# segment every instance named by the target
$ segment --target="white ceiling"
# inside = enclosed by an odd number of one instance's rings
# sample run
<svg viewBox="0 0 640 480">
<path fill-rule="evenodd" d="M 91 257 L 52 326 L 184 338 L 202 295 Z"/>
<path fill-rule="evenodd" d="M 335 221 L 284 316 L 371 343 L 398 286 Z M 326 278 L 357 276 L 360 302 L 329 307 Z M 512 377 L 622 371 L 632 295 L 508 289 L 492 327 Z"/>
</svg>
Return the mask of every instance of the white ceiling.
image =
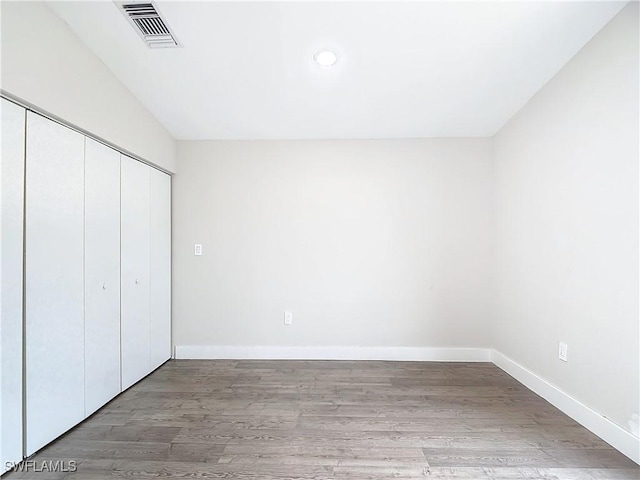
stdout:
<svg viewBox="0 0 640 480">
<path fill-rule="evenodd" d="M 48 4 L 178 139 L 266 139 L 490 136 L 496 133 L 554 74 L 623 7 L 626 2 L 273 2 L 156 2 L 157 7 L 184 47 L 173 49 L 148 49 L 113 2 L 52 2 Z M 340 56 L 334 68 L 321 68 L 312 61 L 315 50 L 327 46 Z"/>
</svg>

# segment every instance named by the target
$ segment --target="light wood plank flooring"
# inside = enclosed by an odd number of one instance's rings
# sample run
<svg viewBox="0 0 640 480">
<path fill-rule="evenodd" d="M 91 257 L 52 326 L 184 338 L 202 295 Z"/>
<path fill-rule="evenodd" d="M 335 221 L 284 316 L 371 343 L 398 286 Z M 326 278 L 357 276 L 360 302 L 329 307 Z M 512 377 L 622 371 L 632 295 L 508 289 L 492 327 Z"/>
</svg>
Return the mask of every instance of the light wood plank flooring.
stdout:
<svg viewBox="0 0 640 480">
<path fill-rule="evenodd" d="M 35 456 L 32 460 L 74 460 L 79 463 L 77 473 L 9 473 L 2 480 L 25 478 L 46 480 L 67 478 L 87 480 L 123 478 L 169 478 L 279 480 L 402 479 L 640 479 L 638 466 L 490 363 L 295 361 L 171 361 Z"/>
</svg>

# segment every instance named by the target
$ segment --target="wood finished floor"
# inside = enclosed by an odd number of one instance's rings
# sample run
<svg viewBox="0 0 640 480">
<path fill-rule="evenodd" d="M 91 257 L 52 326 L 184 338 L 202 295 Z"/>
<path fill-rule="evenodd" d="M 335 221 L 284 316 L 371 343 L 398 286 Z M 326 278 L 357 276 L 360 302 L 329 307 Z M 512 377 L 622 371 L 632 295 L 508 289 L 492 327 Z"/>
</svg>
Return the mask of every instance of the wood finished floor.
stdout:
<svg viewBox="0 0 640 480">
<path fill-rule="evenodd" d="M 89 480 L 123 478 L 167 478 L 279 480 L 400 479 L 640 479 L 638 466 L 493 365 L 485 363 L 456 363 L 305 361 L 184 361 L 171 361 L 35 456 L 32 460 L 77 460 L 77 473 L 8 473 L 2 480 L 31 479 L 62 479 Z"/>
</svg>

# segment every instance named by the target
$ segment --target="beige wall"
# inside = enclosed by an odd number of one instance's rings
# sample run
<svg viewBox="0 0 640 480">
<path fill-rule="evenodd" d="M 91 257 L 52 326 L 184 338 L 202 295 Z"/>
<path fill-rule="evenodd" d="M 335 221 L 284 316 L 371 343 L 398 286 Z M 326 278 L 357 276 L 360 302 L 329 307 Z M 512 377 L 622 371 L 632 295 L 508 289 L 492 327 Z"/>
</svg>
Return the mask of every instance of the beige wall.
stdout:
<svg viewBox="0 0 640 480">
<path fill-rule="evenodd" d="M 632 2 L 567 64 L 495 138 L 496 291 L 493 339 L 495 348 L 628 431 L 638 434 L 637 418 L 631 419 L 639 410 L 639 372 L 638 197 L 639 122 L 638 117 L 638 3 Z M 559 340 L 569 345 L 569 362 L 559 361 L 557 353 Z"/>
<path fill-rule="evenodd" d="M 42 2 L 4 2 L 0 2 L 1 29 L 1 61 L 0 86 L 2 90 L 108 141 L 166 170 L 173 172 L 176 166 L 175 140 L 94 54 L 76 37 L 63 21 Z"/>
<path fill-rule="evenodd" d="M 488 347 L 488 297 L 491 165 L 489 139 L 453 139 L 447 140 L 281 141 L 224 141 L 178 142 L 180 164 L 173 186 L 173 340 L 175 345 L 381 346 Z M 283 326 L 283 311 L 293 310 L 294 325 Z M 194 256 L 194 242 L 203 244 L 203 257 Z"/>
</svg>

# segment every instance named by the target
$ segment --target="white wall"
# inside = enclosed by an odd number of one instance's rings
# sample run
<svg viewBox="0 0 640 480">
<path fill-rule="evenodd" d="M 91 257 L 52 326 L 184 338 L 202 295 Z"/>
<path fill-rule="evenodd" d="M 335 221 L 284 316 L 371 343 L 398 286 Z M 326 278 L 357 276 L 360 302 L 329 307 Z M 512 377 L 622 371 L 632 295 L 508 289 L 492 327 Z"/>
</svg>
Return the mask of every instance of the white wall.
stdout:
<svg viewBox="0 0 640 480">
<path fill-rule="evenodd" d="M 111 72 L 72 32 L 65 23 L 42 2 L 2 2 L 0 6 L 1 22 L 1 66 L 0 85 L 2 90 L 108 141 L 168 171 L 175 171 L 175 141 L 167 131 L 142 105 Z"/>
<path fill-rule="evenodd" d="M 493 339 L 496 349 L 626 430 L 638 434 L 637 414 L 639 409 L 639 372 L 638 197 L 639 122 L 638 117 L 638 3 L 632 2 L 564 67 L 495 138 L 496 295 Z M 563 363 L 557 356 L 559 340 L 569 344 L 569 362 Z"/>
<path fill-rule="evenodd" d="M 436 139 L 430 140 L 296 141 L 224 141 L 178 142 L 179 169 L 173 184 L 173 294 L 174 345 L 364 346 L 488 347 L 488 297 L 491 165 L 489 139 Z M 293 310 L 294 325 L 283 326 L 283 311 Z M 203 257 L 194 256 L 194 243 L 203 243 Z"/>
</svg>

